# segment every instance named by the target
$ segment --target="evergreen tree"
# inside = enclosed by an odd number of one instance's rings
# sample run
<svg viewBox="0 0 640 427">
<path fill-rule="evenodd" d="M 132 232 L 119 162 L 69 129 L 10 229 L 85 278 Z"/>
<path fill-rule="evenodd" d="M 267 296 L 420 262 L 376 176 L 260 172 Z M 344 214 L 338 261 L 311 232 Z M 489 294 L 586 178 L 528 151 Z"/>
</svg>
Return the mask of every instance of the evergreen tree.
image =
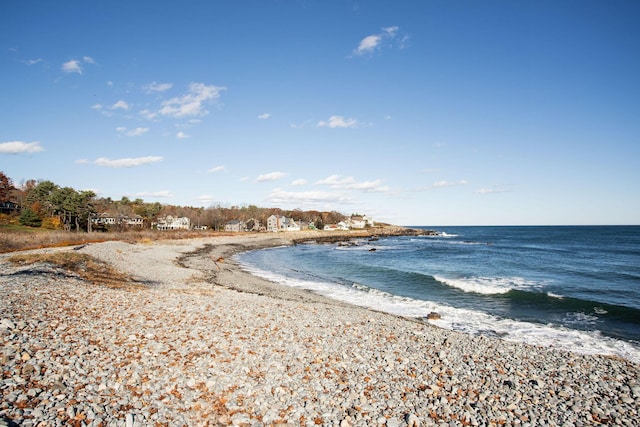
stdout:
<svg viewBox="0 0 640 427">
<path fill-rule="evenodd" d="M 40 227 L 42 223 L 42 219 L 38 215 L 37 213 L 30 208 L 24 208 L 21 213 L 19 220 L 20 224 L 31 227 Z"/>
</svg>

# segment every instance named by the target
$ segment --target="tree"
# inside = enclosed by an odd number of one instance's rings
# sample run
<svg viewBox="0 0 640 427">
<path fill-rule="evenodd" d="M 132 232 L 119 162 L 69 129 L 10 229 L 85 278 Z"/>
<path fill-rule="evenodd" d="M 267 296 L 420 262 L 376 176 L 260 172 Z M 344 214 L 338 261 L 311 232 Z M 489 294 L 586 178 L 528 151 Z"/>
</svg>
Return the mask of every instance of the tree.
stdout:
<svg viewBox="0 0 640 427">
<path fill-rule="evenodd" d="M 8 177 L 2 172 L 0 170 L 0 203 L 11 201 L 10 198 L 15 188 L 14 188 L 12 180 Z"/>
<path fill-rule="evenodd" d="M 31 227 L 40 227 L 42 223 L 42 220 L 35 211 L 30 208 L 26 208 L 22 210 L 19 220 L 20 224 Z"/>
</svg>

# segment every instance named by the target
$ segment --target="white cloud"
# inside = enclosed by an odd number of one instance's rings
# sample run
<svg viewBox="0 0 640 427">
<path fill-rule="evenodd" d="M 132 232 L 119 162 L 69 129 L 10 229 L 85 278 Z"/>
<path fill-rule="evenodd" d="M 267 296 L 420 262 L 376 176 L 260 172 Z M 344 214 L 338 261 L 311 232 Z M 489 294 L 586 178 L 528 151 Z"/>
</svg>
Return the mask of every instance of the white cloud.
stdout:
<svg viewBox="0 0 640 427">
<path fill-rule="evenodd" d="M 124 134 L 131 137 L 138 136 L 142 135 L 146 133 L 150 130 L 149 128 L 141 127 L 140 127 L 133 129 L 127 130 L 127 128 L 125 127 L 117 127 L 116 130 L 119 133 Z"/>
<path fill-rule="evenodd" d="M 220 172 L 225 170 L 225 166 L 221 165 L 214 167 L 208 170 L 207 172 L 209 173 L 213 173 Z"/>
<path fill-rule="evenodd" d="M 361 55 L 371 52 L 375 50 L 379 44 L 382 38 L 380 35 L 370 35 L 361 40 L 358 47 L 354 53 Z"/>
<path fill-rule="evenodd" d="M 282 178 L 288 174 L 281 172 L 270 172 L 272 173 L 263 174 L 259 176 L 258 175 L 257 181 L 260 182 L 274 181 Z"/>
<path fill-rule="evenodd" d="M 135 194 L 136 197 L 140 197 L 140 198 L 144 197 L 151 198 L 170 198 L 174 196 L 170 191 L 166 190 L 161 190 L 163 191 L 149 192 L 140 192 Z"/>
<path fill-rule="evenodd" d="M 91 109 L 100 110 L 103 108 L 103 105 L 98 103 L 96 104 L 95 104 L 90 107 Z"/>
<path fill-rule="evenodd" d="M 469 184 L 466 180 L 452 181 L 441 180 L 436 182 L 432 183 L 430 187 L 433 188 L 443 188 L 457 186 L 461 186 Z"/>
<path fill-rule="evenodd" d="M 343 177 L 337 174 L 335 174 L 315 183 L 318 185 L 327 185 L 337 189 L 358 190 L 368 192 L 387 192 L 391 190 L 388 186 L 383 186 L 381 180 L 366 181 L 358 182 L 352 177 Z"/>
<path fill-rule="evenodd" d="M 176 138 L 181 139 L 186 139 L 190 137 L 191 136 L 181 131 L 180 131 L 176 133 Z"/>
<path fill-rule="evenodd" d="M 44 151 L 44 149 L 40 146 L 40 142 L 36 141 L 30 143 L 19 141 L 10 141 L 8 142 L 0 143 L 0 153 L 11 154 L 30 153 L 34 153 Z"/>
<path fill-rule="evenodd" d="M 321 204 L 333 206 L 339 203 L 346 204 L 350 204 L 354 202 L 352 198 L 347 195 L 340 193 L 317 191 L 312 191 L 296 192 L 286 191 L 280 188 L 276 188 L 267 197 L 268 204 L 277 205 L 317 205 L 321 205 Z"/>
<path fill-rule="evenodd" d="M 66 62 L 62 64 L 61 68 L 63 72 L 69 73 L 73 73 L 82 74 L 83 70 L 82 66 L 82 62 L 90 64 L 96 64 L 93 58 L 88 56 L 84 56 L 82 60 L 73 59 Z"/>
<path fill-rule="evenodd" d="M 209 113 L 204 107 L 205 103 L 216 99 L 220 97 L 220 91 L 227 88 L 210 85 L 208 86 L 202 83 L 191 83 L 189 87 L 189 93 L 179 97 L 175 97 L 169 100 L 162 102 L 162 107 L 159 112 L 161 115 L 178 118 L 193 116 L 201 116 Z"/>
<path fill-rule="evenodd" d="M 142 88 L 148 93 L 159 93 L 164 92 L 172 88 L 174 84 L 170 83 L 158 83 L 154 81 L 154 82 L 150 83 Z"/>
<path fill-rule="evenodd" d="M 206 204 L 210 204 L 214 201 L 214 197 L 210 195 L 201 195 L 196 198 L 196 199 L 198 202 L 204 205 Z"/>
<path fill-rule="evenodd" d="M 28 65 L 34 65 L 45 61 L 41 58 L 40 58 L 33 60 L 28 60 L 24 62 Z"/>
<path fill-rule="evenodd" d="M 148 132 L 149 130 L 149 128 L 142 127 L 138 127 L 128 132 L 127 133 L 128 136 L 139 136 L 144 134 Z"/>
<path fill-rule="evenodd" d="M 156 119 L 158 114 L 151 111 L 147 109 L 139 111 L 139 114 L 146 119 L 150 120 L 152 121 Z"/>
<path fill-rule="evenodd" d="M 502 186 L 496 185 L 498 186 L 494 186 L 491 188 L 482 188 L 475 191 L 474 192 L 475 194 L 484 195 L 503 193 L 509 191 L 503 186 Z"/>
<path fill-rule="evenodd" d="M 266 119 L 270 118 L 271 114 L 267 113 L 263 113 L 258 116 L 258 118 L 262 120 L 266 120 Z"/>
<path fill-rule="evenodd" d="M 360 42 L 357 48 L 353 52 L 354 55 L 361 56 L 371 54 L 377 50 L 379 50 L 386 41 L 390 41 L 396 38 L 399 30 L 399 26 L 392 26 L 388 27 L 383 27 L 379 33 L 374 34 L 364 37 Z M 401 48 L 405 47 L 409 37 L 405 34 L 400 40 L 399 44 Z"/>
<path fill-rule="evenodd" d="M 102 157 L 95 160 L 93 164 L 100 166 L 116 168 L 131 167 L 141 166 L 141 165 L 159 162 L 163 160 L 163 157 L 157 156 L 145 156 L 147 157 L 130 158 L 114 159 L 112 160 L 108 158 Z"/>
<path fill-rule="evenodd" d="M 119 109 L 127 110 L 130 108 L 127 102 L 123 100 L 120 100 L 118 101 L 110 107 L 112 110 Z"/>
<path fill-rule="evenodd" d="M 294 180 L 292 183 L 293 186 L 300 186 L 308 184 L 306 179 L 296 179 L 298 180 Z"/>
<path fill-rule="evenodd" d="M 341 116 L 334 115 L 329 118 L 328 121 L 322 121 L 318 122 L 318 127 L 341 128 L 357 128 L 358 124 L 357 120 L 351 118 L 345 119 Z"/>
<path fill-rule="evenodd" d="M 62 67 L 61 67 L 64 72 L 69 73 L 73 73 L 82 74 L 82 69 L 80 64 L 81 64 L 79 60 L 70 60 L 70 61 L 63 63 Z"/>
</svg>

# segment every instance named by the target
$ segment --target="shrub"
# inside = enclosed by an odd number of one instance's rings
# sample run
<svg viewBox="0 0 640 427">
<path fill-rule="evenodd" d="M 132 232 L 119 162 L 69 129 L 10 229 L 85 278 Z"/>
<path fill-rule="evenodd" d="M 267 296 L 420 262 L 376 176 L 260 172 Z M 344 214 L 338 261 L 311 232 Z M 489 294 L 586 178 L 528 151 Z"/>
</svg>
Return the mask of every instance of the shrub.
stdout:
<svg viewBox="0 0 640 427">
<path fill-rule="evenodd" d="M 20 224 L 31 227 L 40 227 L 42 223 L 42 219 L 38 216 L 36 212 L 29 208 L 26 208 L 22 210 L 20 217 Z"/>
</svg>

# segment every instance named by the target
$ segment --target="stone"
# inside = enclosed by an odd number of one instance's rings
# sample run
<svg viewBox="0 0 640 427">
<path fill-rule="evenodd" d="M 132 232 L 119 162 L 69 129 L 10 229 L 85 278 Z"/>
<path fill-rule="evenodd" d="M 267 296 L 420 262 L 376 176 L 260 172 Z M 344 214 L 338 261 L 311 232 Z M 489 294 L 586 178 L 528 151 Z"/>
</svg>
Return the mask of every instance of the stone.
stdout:
<svg viewBox="0 0 640 427">
<path fill-rule="evenodd" d="M 430 320 L 439 320 L 441 319 L 441 315 L 439 313 L 435 312 L 431 312 L 427 315 L 427 319 Z"/>
<path fill-rule="evenodd" d="M 416 415 L 412 413 L 411 414 L 407 414 L 405 417 L 405 422 L 407 423 L 407 427 L 419 427 L 421 426 L 420 421 Z"/>
</svg>

